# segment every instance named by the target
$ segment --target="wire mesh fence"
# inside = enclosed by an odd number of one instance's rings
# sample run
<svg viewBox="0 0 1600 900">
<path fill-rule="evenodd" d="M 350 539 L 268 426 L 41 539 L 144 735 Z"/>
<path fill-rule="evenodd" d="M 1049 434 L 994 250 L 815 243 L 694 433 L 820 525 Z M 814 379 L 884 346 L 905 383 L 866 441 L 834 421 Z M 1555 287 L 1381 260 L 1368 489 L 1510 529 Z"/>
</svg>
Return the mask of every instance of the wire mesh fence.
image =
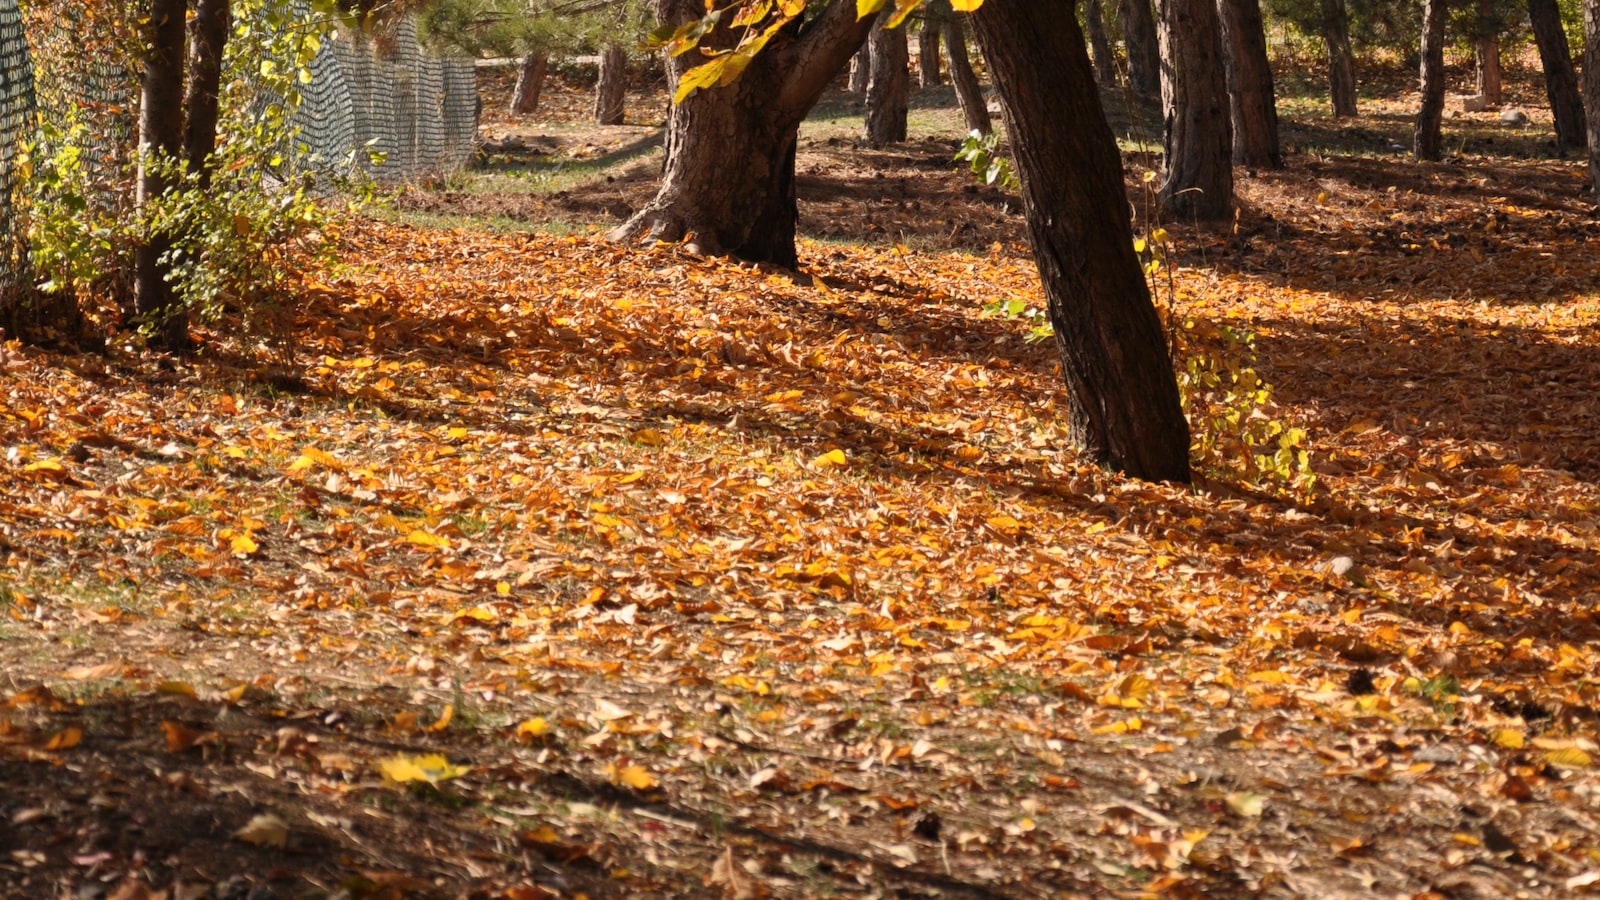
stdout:
<svg viewBox="0 0 1600 900">
<path fill-rule="evenodd" d="M 34 114 L 33 69 L 17 0 L 0 0 L 0 200 L 4 201 L 0 208 L 0 309 L 12 304 L 27 280 L 26 230 L 20 214 L 20 198 L 27 169 L 24 164 L 25 138 Z"/>
</svg>

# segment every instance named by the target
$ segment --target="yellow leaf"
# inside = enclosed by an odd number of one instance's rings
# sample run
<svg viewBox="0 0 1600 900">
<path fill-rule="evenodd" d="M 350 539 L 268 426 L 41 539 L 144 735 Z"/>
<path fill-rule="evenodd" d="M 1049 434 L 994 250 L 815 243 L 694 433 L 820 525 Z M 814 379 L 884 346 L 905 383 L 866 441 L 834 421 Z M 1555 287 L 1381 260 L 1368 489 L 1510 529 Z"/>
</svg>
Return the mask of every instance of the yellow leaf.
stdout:
<svg viewBox="0 0 1600 900">
<path fill-rule="evenodd" d="M 1267 798 L 1263 795 L 1250 792 L 1236 792 L 1226 794 L 1224 798 L 1228 810 L 1235 815 L 1244 818 L 1256 818 L 1262 815 Z"/>
<path fill-rule="evenodd" d="M 447 538 L 429 533 L 420 529 L 414 529 L 407 534 L 405 539 L 408 543 L 430 549 L 446 549 L 450 548 L 450 542 Z"/>
<path fill-rule="evenodd" d="M 866 18 L 876 13 L 886 4 L 887 0 L 857 0 L 858 20 Z"/>
<path fill-rule="evenodd" d="M 425 783 L 432 784 L 460 777 L 470 772 L 472 768 L 451 765 L 441 754 L 430 754 L 416 757 L 400 754 L 379 763 L 379 769 L 386 779 L 398 783 Z"/>
<path fill-rule="evenodd" d="M 550 726 L 541 716 L 522 721 L 517 727 L 516 733 L 517 739 L 530 739 L 542 737 L 550 732 Z"/>
<path fill-rule="evenodd" d="M 1545 758 L 1548 763 L 1557 767 L 1574 769 L 1587 768 L 1592 764 L 1592 756 L 1576 746 L 1547 752 Z"/>
<path fill-rule="evenodd" d="M 1518 750 L 1523 749 L 1525 745 L 1525 735 L 1518 729 L 1497 729 L 1492 735 L 1492 739 L 1495 744 L 1507 749 Z"/>
<path fill-rule="evenodd" d="M 842 450 L 836 448 L 825 453 L 819 456 L 814 460 L 813 464 L 818 467 L 822 468 L 833 467 L 842 467 L 848 465 L 848 460 L 845 454 Z"/>
<path fill-rule="evenodd" d="M 196 697 L 197 693 L 194 687 L 186 682 L 178 681 L 163 681 L 155 687 L 155 693 L 166 695 Z"/>
<path fill-rule="evenodd" d="M 432 724 L 428 726 L 427 731 L 436 733 L 445 730 L 453 719 L 454 711 L 453 703 L 445 706 L 437 720 Z"/>
<path fill-rule="evenodd" d="M 259 549 L 258 545 L 248 533 L 234 535 L 231 539 L 230 544 L 232 552 L 237 555 L 248 555 L 254 553 Z"/>
<path fill-rule="evenodd" d="M 951 5 L 954 10 L 958 12 L 972 12 L 978 9 L 982 4 L 984 0 L 951 0 Z"/>
<path fill-rule="evenodd" d="M 623 767 L 611 765 L 605 769 L 606 776 L 615 783 L 629 787 L 639 791 L 646 791 L 655 788 L 659 782 L 651 773 L 642 766 L 634 765 Z"/>
</svg>

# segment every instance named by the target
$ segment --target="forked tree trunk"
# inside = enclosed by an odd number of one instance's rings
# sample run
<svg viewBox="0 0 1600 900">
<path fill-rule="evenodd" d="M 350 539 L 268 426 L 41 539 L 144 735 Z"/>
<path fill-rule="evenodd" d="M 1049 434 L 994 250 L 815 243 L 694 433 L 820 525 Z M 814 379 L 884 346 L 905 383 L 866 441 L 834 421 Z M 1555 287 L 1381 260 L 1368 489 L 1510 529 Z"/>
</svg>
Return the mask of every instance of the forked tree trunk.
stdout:
<svg viewBox="0 0 1600 900">
<path fill-rule="evenodd" d="M 889 28 L 879 24 L 868 39 L 870 74 L 867 88 L 865 126 L 867 141 L 873 148 L 906 141 L 910 82 L 908 40 L 904 27 Z M 880 23 L 885 22 L 891 11 L 887 10 L 880 15 Z"/>
<path fill-rule="evenodd" d="M 951 79 L 956 91 L 958 101 L 967 131 L 986 135 L 993 130 L 993 124 L 981 86 L 969 59 L 964 22 L 964 17 L 955 16 L 946 20 L 943 26 L 944 41 L 949 58 Z"/>
<path fill-rule="evenodd" d="M 1477 93 L 1486 99 L 1489 104 L 1497 106 L 1503 101 L 1503 75 L 1500 50 L 1500 35 L 1504 27 L 1496 8 L 1495 0 L 1477 0 L 1475 7 L 1475 55 L 1477 82 Z"/>
<path fill-rule="evenodd" d="M 605 46 L 600 57 L 599 72 L 594 113 L 598 125 L 623 125 L 627 75 L 627 51 L 622 45 L 613 43 Z"/>
<path fill-rule="evenodd" d="M 513 115 L 524 115 L 531 114 L 537 109 L 548 70 L 549 55 L 542 52 L 530 52 L 524 56 L 518 70 L 518 75 L 511 101 L 510 110 Z"/>
<path fill-rule="evenodd" d="M 773 39 L 737 80 L 728 86 L 698 90 L 670 110 L 667 128 L 667 153 L 661 184 L 654 199 L 609 236 L 616 241 L 643 237 L 665 241 L 686 240 L 690 252 L 729 255 L 794 267 L 796 222 L 795 161 L 799 126 L 831 81 L 865 41 L 873 22 L 857 20 L 855 0 L 833 0 L 801 29 L 790 28 Z M 704 0 L 655 0 L 660 23 L 675 27 L 702 17 Z M 674 90 L 685 72 L 705 58 L 693 53 L 665 60 L 670 86 Z M 708 48 L 732 48 L 739 34 L 724 23 L 701 41 Z"/>
<path fill-rule="evenodd" d="M 1586 121 L 1590 171 L 1595 197 L 1600 202 L 1600 0 L 1584 0 L 1583 13 L 1585 44 L 1583 89 L 1589 98 Z"/>
<path fill-rule="evenodd" d="M 1160 0 L 1158 5 L 1162 63 L 1162 94 L 1164 118 L 1164 181 L 1159 195 L 1166 211 L 1184 220 L 1215 220 L 1231 215 L 1233 190 L 1232 141 L 1227 87 L 1217 11 L 1214 0 Z"/>
<path fill-rule="evenodd" d="M 1273 80 L 1269 62 L 1259 0 L 1217 0 L 1223 38 L 1232 132 L 1232 160 L 1234 164 L 1259 168 L 1279 168 L 1283 166 Z"/>
<path fill-rule="evenodd" d="M 1445 95 L 1444 49 L 1445 31 L 1448 9 L 1446 0 L 1425 0 L 1423 26 L 1421 40 L 1421 68 L 1420 72 L 1421 104 L 1414 128 L 1414 155 L 1417 160 L 1438 161 L 1442 154 L 1442 117 Z"/>
<path fill-rule="evenodd" d="M 180 158 L 184 139 L 183 101 L 186 0 L 152 0 L 146 25 L 145 50 L 141 80 L 139 139 L 140 148 L 136 203 L 142 211 L 172 187 L 164 168 Z M 135 311 L 137 319 L 153 328 L 152 341 L 169 350 L 184 350 L 189 346 L 187 313 L 179 304 L 169 279 L 170 255 L 175 243 L 172 234 L 153 229 L 135 249 Z"/>
<path fill-rule="evenodd" d="M 1105 115 L 1070 0 L 988 0 L 971 16 L 1005 110 L 1030 235 L 1067 384 L 1069 439 L 1091 459 L 1138 479 L 1189 482 L 1189 429 L 1183 415 L 1165 337 L 1134 250 L 1120 156 Z"/>
<path fill-rule="evenodd" d="M 1587 144 L 1584 102 L 1579 92 L 1578 81 L 1565 31 L 1561 23 L 1557 0 L 1528 0 L 1529 17 L 1541 59 L 1547 93 L 1554 120 L 1558 150 L 1583 148 Z"/>
<path fill-rule="evenodd" d="M 870 72 L 870 53 L 868 47 L 863 45 L 850 61 L 848 88 L 849 92 L 857 94 L 864 94 L 867 88 Z"/>
<path fill-rule="evenodd" d="M 189 80 L 185 104 L 187 111 L 184 142 L 184 154 L 188 171 L 198 176 L 201 187 L 209 187 L 211 176 L 210 157 L 215 148 L 220 107 L 220 83 L 224 50 L 231 27 L 230 0 L 198 0 L 193 18 L 190 23 L 192 33 L 189 51 Z"/>
<path fill-rule="evenodd" d="M 1129 84 L 1136 93 L 1145 97 L 1156 97 L 1160 90 L 1160 59 L 1159 40 L 1150 0 L 1119 0 L 1118 9 L 1119 24 L 1123 33 L 1128 60 Z"/>
<path fill-rule="evenodd" d="M 1085 23 L 1092 55 L 1094 70 L 1100 84 L 1107 85 L 1114 84 L 1116 79 L 1115 59 L 1105 27 L 1103 0 L 1087 0 L 1085 11 Z"/>
<path fill-rule="evenodd" d="M 938 86 L 941 82 L 942 69 L 940 55 L 940 35 L 942 23 L 946 16 L 936 3 L 924 6 L 922 20 L 918 35 L 918 65 L 919 87 L 926 89 Z"/>
<path fill-rule="evenodd" d="M 1348 12 L 1344 0 L 1320 0 L 1322 29 L 1327 53 L 1331 103 L 1335 117 L 1341 118 L 1354 117 L 1358 114 L 1357 107 L 1354 55 L 1349 36 Z"/>
</svg>

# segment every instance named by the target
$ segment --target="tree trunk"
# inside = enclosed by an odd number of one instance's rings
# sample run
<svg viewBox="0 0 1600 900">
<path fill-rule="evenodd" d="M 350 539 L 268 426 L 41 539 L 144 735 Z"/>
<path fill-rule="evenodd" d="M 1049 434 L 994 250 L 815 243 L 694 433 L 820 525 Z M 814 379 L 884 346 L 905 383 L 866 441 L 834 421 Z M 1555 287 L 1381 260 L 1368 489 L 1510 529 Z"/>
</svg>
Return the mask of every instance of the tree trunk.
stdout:
<svg viewBox="0 0 1600 900">
<path fill-rule="evenodd" d="M 867 89 L 865 126 L 867 142 L 875 148 L 907 140 L 908 105 L 910 88 L 908 40 L 904 27 L 890 28 L 883 26 L 892 10 L 886 10 L 880 17 L 880 25 L 873 30 L 868 41 L 870 73 Z"/>
<path fill-rule="evenodd" d="M 184 141 L 184 155 L 188 171 L 198 176 L 202 188 L 209 187 L 211 176 L 209 159 L 215 148 L 220 106 L 220 83 L 224 50 L 231 27 L 230 0 L 198 0 L 191 25 L 191 41 L 189 51 L 189 80 L 185 104 L 187 112 Z"/>
<path fill-rule="evenodd" d="M 1228 96 L 1217 11 L 1214 0 L 1158 0 L 1162 69 L 1162 95 L 1164 115 L 1165 180 L 1159 196 L 1166 211 L 1182 219 L 1215 220 L 1231 215 L 1233 189 L 1231 124 L 1229 119 Z"/>
<path fill-rule="evenodd" d="M 1475 52 L 1477 91 L 1491 106 L 1497 106 L 1503 101 L 1503 74 L 1500 51 L 1500 34 L 1505 28 L 1497 11 L 1495 0 L 1477 0 L 1475 7 Z"/>
<path fill-rule="evenodd" d="M 1547 93 L 1554 120 L 1558 150 L 1583 148 L 1587 144 L 1584 105 L 1578 86 L 1578 76 L 1574 67 L 1565 31 L 1561 24 L 1557 0 L 1528 0 L 1529 17 L 1541 59 Z"/>
<path fill-rule="evenodd" d="M 951 79 L 956 91 L 959 105 L 968 131 L 986 135 L 994 129 L 987 103 L 976 75 L 969 60 L 963 17 L 954 16 L 947 19 L 943 26 L 944 41 L 949 58 Z"/>
<path fill-rule="evenodd" d="M 1414 155 L 1417 160 L 1438 161 L 1442 154 L 1442 138 L 1441 127 L 1445 93 L 1444 48 L 1446 21 L 1448 17 L 1447 0 L 1425 0 L 1423 29 L 1421 39 L 1421 69 L 1420 73 L 1421 103 L 1414 130 Z"/>
<path fill-rule="evenodd" d="M 530 52 L 522 58 L 510 106 L 510 110 L 513 115 L 524 115 L 531 114 L 537 109 L 548 69 L 549 56 L 543 52 Z"/>
<path fill-rule="evenodd" d="M 1335 118 L 1357 117 L 1356 81 L 1354 67 L 1354 55 L 1349 36 L 1348 13 L 1344 0 L 1320 0 L 1323 35 L 1327 51 L 1331 102 Z"/>
<path fill-rule="evenodd" d="M 183 98 L 186 0 L 152 0 L 146 31 L 140 102 L 139 163 L 136 202 L 141 211 L 172 187 L 164 168 L 180 158 L 184 140 Z M 187 312 L 180 307 L 168 277 L 174 240 L 172 234 L 153 230 L 135 250 L 135 311 L 137 318 L 154 329 L 152 342 L 169 350 L 184 350 L 189 346 Z"/>
<path fill-rule="evenodd" d="M 1032 244 L 1069 390 L 1069 439 L 1090 458 L 1135 478 L 1189 482 L 1189 437 L 1161 324 L 1134 251 L 1120 156 L 1106 119 L 1070 0 L 988 0 L 971 16 L 1004 106 Z"/>
<path fill-rule="evenodd" d="M 1103 0 L 1087 0 L 1085 12 L 1085 23 L 1092 55 L 1094 68 L 1099 83 L 1106 85 L 1114 84 L 1116 79 L 1115 58 L 1105 29 Z"/>
<path fill-rule="evenodd" d="M 918 36 L 919 55 L 918 60 L 919 87 L 926 89 L 938 86 L 941 82 L 940 36 L 943 20 L 947 17 L 937 4 L 930 4 L 923 7 L 923 16 Z"/>
<path fill-rule="evenodd" d="M 799 126 L 828 85 L 865 41 L 873 21 L 857 19 L 855 0 L 834 0 L 799 28 L 789 28 L 773 38 L 736 81 L 727 86 L 698 90 L 670 109 L 667 130 L 667 152 L 662 181 L 655 198 L 609 236 L 613 239 L 686 240 L 690 252 L 728 255 L 794 267 L 796 222 L 795 161 Z M 677 26 L 703 17 L 704 0 L 656 0 L 657 15 L 663 25 Z M 704 59 L 698 53 L 665 59 L 670 88 L 674 90 L 685 72 Z M 728 49 L 737 44 L 739 32 L 724 23 L 702 39 L 704 47 Z"/>
<path fill-rule="evenodd" d="M 1283 166 L 1273 80 L 1269 62 L 1259 0 L 1217 0 L 1224 47 L 1232 133 L 1232 160 L 1234 164 L 1258 168 L 1279 168 Z"/>
<path fill-rule="evenodd" d="M 597 125 L 623 125 L 627 74 L 627 53 L 624 45 L 613 43 L 605 46 L 601 54 L 594 112 Z"/>
<path fill-rule="evenodd" d="M 1159 39 L 1149 0 L 1119 0 L 1118 9 L 1119 22 L 1123 33 L 1128 60 L 1130 86 L 1139 96 L 1156 97 L 1160 90 L 1160 60 Z"/>
<path fill-rule="evenodd" d="M 863 45 L 850 61 L 848 88 L 849 92 L 856 94 L 864 94 L 867 88 L 870 71 L 870 53 L 868 47 Z"/>
<path fill-rule="evenodd" d="M 1587 109 L 1587 139 L 1591 177 L 1597 202 L 1600 202 L 1600 0 L 1584 0 L 1583 13 L 1585 44 L 1583 71 L 1584 77 L 1583 89 L 1589 99 Z"/>
</svg>

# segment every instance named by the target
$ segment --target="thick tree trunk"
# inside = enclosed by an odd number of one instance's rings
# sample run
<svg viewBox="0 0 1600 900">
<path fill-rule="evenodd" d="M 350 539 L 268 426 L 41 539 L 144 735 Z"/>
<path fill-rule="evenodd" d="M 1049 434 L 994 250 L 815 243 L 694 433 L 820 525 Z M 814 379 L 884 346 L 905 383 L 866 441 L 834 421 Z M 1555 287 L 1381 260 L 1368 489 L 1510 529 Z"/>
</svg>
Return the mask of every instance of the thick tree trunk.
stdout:
<svg viewBox="0 0 1600 900">
<path fill-rule="evenodd" d="M 1356 81 L 1354 67 L 1354 55 L 1349 36 L 1348 13 L 1344 0 L 1321 0 L 1320 5 L 1323 34 L 1327 53 L 1331 103 L 1335 117 L 1344 118 L 1357 116 Z"/>
<path fill-rule="evenodd" d="M 599 72 L 594 112 L 597 125 L 623 125 L 627 75 L 627 51 L 621 44 L 612 43 L 605 46 L 600 57 Z"/>
<path fill-rule="evenodd" d="M 1584 76 L 1583 88 L 1589 99 L 1586 116 L 1590 171 L 1596 199 L 1600 203 L 1600 0 L 1584 0 L 1583 13 L 1585 44 L 1583 72 Z"/>
<path fill-rule="evenodd" d="M 883 27 L 890 11 L 886 10 L 880 17 L 880 25 L 872 31 L 868 44 L 870 59 L 870 74 L 867 88 L 865 126 L 867 141 L 873 148 L 906 141 L 910 84 L 908 40 L 905 29 Z"/>
<path fill-rule="evenodd" d="M 943 21 L 947 16 L 937 3 L 924 6 L 922 20 L 918 35 L 918 46 L 919 50 L 918 63 L 919 87 L 930 88 L 938 86 L 941 82 L 942 69 L 940 55 L 940 37 Z"/>
<path fill-rule="evenodd" d="M 834 0 L 804 24 L 774 37 L 737 80 L 726 86 L 699 90 L 671 108 L 667 128 L 667 155 L 661 184 L 654 199 L 609 236 L 616 241 L 643 237 L 665 241 L 688 240 L 690 252 L 730 255 L 794 267 L 796 222 L 795 163 L 799 124 L 865 40 L 873 22 L 857 20 L 855 0 Z M 676 26 L 703 16 L 704 0 L 655 0 L 661 24 Z M 704 58 L 695 53 L 665 60 L 670 85 L 674 90 L 685 72 Z M 729 48 L 737 43 L 739 33 L 724 24 L 701 41 L 708 48 Z"/>
<path fill-rule="evenodd" d="M 231 25 L 230 0 L 198 0 L 191 25 L 191 41 L 189 51 L 189 80 L 185 104 L 187 112 L 184 141 L 184 155 L 188 171 L 198 176 L 202 187 L 209 187 L 211 175 L 209 159 L 215 148 L 220 107 L 219 98 L 223 56 Z"/>
<path fill-rule="evenodd" d="M 1223 38 L 1232 131 L 1232 160 L 1234 164 L 1259 168 L 1279 168 L 1283 166 L 1273 80 L 1269 62 L 1259 0 L 1217 0 Z"/>
<path fill-rule="evenodd" d="M 944 24 L 944 41 L 949 58 L 951 79 L 956 91 L 959 105 L 968 131 L 986 135 L 993 130 L 992 120 L 980 84 L 969 59 L 963 17 L 958 16 L 947 19 Z"/>
<path fill-rule="evenodd" d="M 164 169 L 180 158 L 184 139 L 183 101 L 186 0 L 152 0 L 146 33 L 140 104 L 140 148 L 136 203 L 143 210 L 172 186 Z M 135 250 L 135 313 L 140 320 L 154 329 L 152 341 L 170 350 L 188 349 L 188 314 L 180 307 L 168 277 L 174 240 L 171 234 L 153 230 Z"/>
<path fill-rule="evenodd" d="M 1425 0 L 1423 26 L 1421 40 L 1421 69 L 1420 73 L 1421 103 L 1414 130 L 1414 155 L 1417 160 L 1438 161 L 1442 154 L 1442 117 L 1445 94 L 1444 46 L 1448 8 L 1446 0 Z"/>
<path fill-rule="evenodd" d="M 540 100 L 543 84 L 547 75 L 549 58 L 545 52 L 530 52 L 524 56 L 519 67 L 518 74 L 510 105 L 510 112 L 514 115 L 525 115 L 533 113 L 537 108 Z"/>
<path fill-rule="evenodd" d="M 1497 106 L 1501 104 L 1503 96 L 1503 73 L 1501 62 L 1499 37 L 1495 35 L 1478 37 L 1475 44 L 1476 82 L 1477 92 L 1490 106 Z"/>
<path fill-rule="evenodd" d="M 1565 31 L 1561 24 L 1557 0 L 1528 0 L 1529 17 L 1541 59 L 1547 93 L 1554 120 L 1558 150 L 1583 148 L 1587 144 L 1584 105 L 1578 86 L 1578 76 L 1573 63 Z"/>
<path fill-rule="evenodd" d="M 1114 84 L 1116 80 L 1116 66 L 1115 59 L 1105 27 L 1103 0 L 1087 0 L 1085 12 L 1085 23 L 1092 55 L 1094 68 L 1098 81 L 1104 85 Z"/>
<path fill-rule="evenodd" d="M 972 17 L 1004 106 L 1034 254 L 1041 277 L 1069 391 L 1069 438 L 1091 458 L 1138 479 L 1189 481 L 1189 439 L 1163 331 L 1134 251 L 1120 156 L 1104 113 L 1070 0 L 987 0 Z"/>
<path fill-rule="evenodd" d="M 850 61 L 848 88 L 849 92 L 857 94 L 864 94 L 867 88 L 870 72 L 870 53 L 867 46 L 863 45 Z"/>
<path fill-rule="evenodd" d="M 1165 179 L 1159 195 L 1166 211 L 1182 219 L 1215 220 L 1231 215 L 1233 190 L 1232 141 L 1227 87 L 1217 10 L 1213 0 L 1160 0 L 1158 7 L 1162 62 L 1162 94 L 1164 118 Z"/>
<path fill-rule="evenodd" d="M 1137 94 L 1147 97 L 1156 97 L 1160 90 L 1160 59 L 1159 40 L 1150 0 L 1119 0 L 1118 9 L 1119 22 L 1124 38 L 1128 61 L 1130 85 Z"/>
</svg>

